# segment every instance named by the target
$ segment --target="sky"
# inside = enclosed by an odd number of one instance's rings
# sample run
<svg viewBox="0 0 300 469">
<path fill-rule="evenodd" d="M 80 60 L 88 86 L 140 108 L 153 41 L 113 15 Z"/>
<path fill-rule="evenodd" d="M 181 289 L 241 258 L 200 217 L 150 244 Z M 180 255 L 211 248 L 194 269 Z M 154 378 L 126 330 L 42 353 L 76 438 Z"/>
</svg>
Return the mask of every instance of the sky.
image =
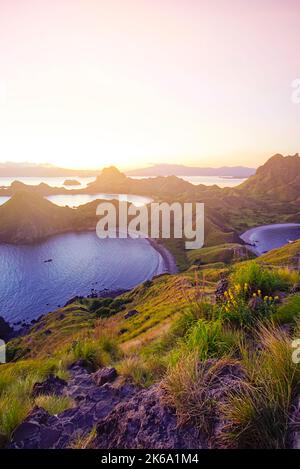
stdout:
<svg viewBox="0 0 300 469">
<path fill-rule="evenodd" d="M 112 164 L 124 169 L 162 163 L 208 166 L 237 165 L 258 166 L 274 153 L 292 154 L 300 151 L 300 105 L 293 104 L 291 83 L 300 76 L 300 0 L 294 0 L 104 0 L 0 0 L 0 161 L 47 163 L 74 168 L 99 168 Z"/>
</svg>

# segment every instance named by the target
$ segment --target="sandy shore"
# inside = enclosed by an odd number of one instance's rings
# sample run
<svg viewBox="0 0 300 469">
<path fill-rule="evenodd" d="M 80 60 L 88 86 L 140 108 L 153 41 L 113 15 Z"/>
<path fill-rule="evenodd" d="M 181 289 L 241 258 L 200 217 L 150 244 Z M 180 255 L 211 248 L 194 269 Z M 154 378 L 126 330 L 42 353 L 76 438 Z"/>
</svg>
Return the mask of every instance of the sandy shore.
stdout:
<svg viewBox="0 0 300 469">
<path fill-rule="evenodd" d="M 287 228 L 300 227 L 300 224 L 294 223 L 286 223 L 284 224 L 276 224 L 264 225 L 252 228 L 243 233 L 240 237 L 251 251 L 257 255 L 261 255 L 262 254 L 260 250 L 256 248 L 256 240 L 260 233 L 264 232 L 263 231 L 280 229 Z"/>
<path fill-rule="evenodd" d="M 151 238 L 147 238 L 147 239 L 149 243 L 161 256 L 163 260 L 164 266 L 167 273 L 173 274 L 178 272 L 178 270 L 175 259 L 171 253 L 161 244 L 158 243 L 157 240 Z"/>
</svg>

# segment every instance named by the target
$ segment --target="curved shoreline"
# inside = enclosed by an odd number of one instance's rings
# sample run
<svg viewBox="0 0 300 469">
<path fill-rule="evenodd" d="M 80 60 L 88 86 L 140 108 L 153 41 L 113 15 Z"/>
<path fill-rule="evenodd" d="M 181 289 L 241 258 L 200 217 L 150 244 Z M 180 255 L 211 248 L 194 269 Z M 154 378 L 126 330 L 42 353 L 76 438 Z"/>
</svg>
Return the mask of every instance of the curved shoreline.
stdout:
<svg viewBox="0 0 300 469">
<path fill-rule="evenodd" d="M 176 273 L 177 269 L 175 260 L 170 252 L 155 240 L 144 237 L 143 241 L 145 256 L 146 262 L 144 266 L 137 266 L 138 271 L 142 272 L 146 271 L 146 278 L 143 274 L 132 276 L 137 280 L 130 286 L 128 281 L 125 287 L 121 285 L 109 281 L 105 284 L 99 283 L 98 278 L 95 283 L 93 278 L 86 292 L 80 288 L 80 282 L 70 290 L 70 295 L 62 295 L 58 296 L 56 290 L 54 290 L 54 300 L 51 292 L 54 288 L 52 284 L 48 286 L 50 302 L 45 299 L 40 306 L 40 308 L 34 307 L 34 302 L 25 314 L 12 314 L 4 316 L 14 328 L 22 329 L 25 324 L 29 324 L 38 317 L 55 310 L 76 296 L 95 297 L 114 297 L 119 295 L 134 288 L 148 279 L 151 280 L 155 277 L 160 275 Z M 40 258 L 39 267 L 43 260 L 52 256 L 47 246 L 43 248 Z M 64 234 L 56 235 L 61 239 L 58 243 L 67 242 Z M 111 242 L 108 246 L 113 250 L 115 243 Z M 136 250 L 135 247 L 130 247 L 131 251 L 133 255 Z M 76 246 L 78 241 L 76 235 L 79 233 L 73 233 L 75 236 Z M 16 249 L 22 249 L 22 245 Z M 124 248 L 127 251 L 125 243 Z M 126 252 L 123 253 L 126 258 Z M 144 261 L 138 258 L 142 263 Z M 108 261 L 109 266 L 112 263 Z"/>
<path fill-rule="evenodd" d="M 157 240 L 151 238 L 147 238 L 147 240 L 151 246 L 155 249 L 162 258 L 166 272 L 170 274 L 174 274 L 178 272 L 178 270 L 175 259 L 174 257 L 166 247 L 161 244 L 159 244 Z"/>
<path fill-rule="evenodd" d="M 300 228 L 300 224 L 298 223 L 284 223 L 280 224 L 275 224 L 263 225 L 249 229 L 239 236 L 244 242 L 247 245 L 248 249 L 254 253 L 259 256 L 263 254 L 262 253 L 259 249 L 256 248 L 255 241 L 255 235 L 256 235 L 264 231 L 273 230 L 279 230 L 285 228 L 296 228 L 296 227 Z M 270 248 L 268 251 L 271 250 Z"/>
</svg>

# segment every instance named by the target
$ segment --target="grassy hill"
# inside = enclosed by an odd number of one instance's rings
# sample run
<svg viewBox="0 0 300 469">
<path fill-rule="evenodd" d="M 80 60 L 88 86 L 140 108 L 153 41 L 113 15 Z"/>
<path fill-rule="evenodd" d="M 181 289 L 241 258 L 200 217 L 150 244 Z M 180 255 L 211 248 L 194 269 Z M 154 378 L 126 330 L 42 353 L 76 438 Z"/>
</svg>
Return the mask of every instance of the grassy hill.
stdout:
<svg viewBox="0 0 300 469">
<path fill-rule="evenodd" d="M 73 227 L 75 219 L 74 212 L 72 209 L 65 207 L 58 207 L 37 194 L 19 191 L 13 197 L 0 207 L 0 241 L 11 243 L 30 243 L 57 233 L 66 231 Z"/>
<path fill-rule="evenodd" d="M 220 262 L 227 264 L 243 259 L 249 259 L 254 257 L 250 251 L 244 246 L 240 244 L 236 243 L 228 243 L 225 244 L 193 250 L 188 253 L 188 258 L 191 263 L 200 265 L 205 264 L 211 264 Z"/>
<path fill-rule="evenodd" d="M 196 187 L 172 177 L 143 181 L 131 180 L 114 169 L 107 170 L 92 186 L 95 191 L 146 193 L 162 200 L 199 201 L 206 203 L 206 246 L 200 250 L 185 252 L 181 244 L 170 240 L 169 247 L 179 255 L 182 268 L 190 268 L 178 274 L 159 276 L 116 298 L 81 298 L 43 317 L 22 336 L 14 339 L 7 344 L 9 363 L 0 366 L 0 444 L 6 444 L 15 429 L 37 403 L 32 393 L 34 384 L 52 374 L 70 380 L 70 365 L 79 362 L 90 371 L 107 366 L 116 367 L 121 382 L 129 382 L 146 389 L 155 384 L 163 391 L 164 405 L 170 406 L 179 426 L 189 425 L 201 432 L 207 447 L 254 448 L 283 448 L 293 446 L 293 410 L 300 396 L 300 366 L 292 361 L 292 342 L 300 335 L 300 315 L 299 274 L 300 240 L 255 259 L 248 259 L 248 250 L 237 242 L 239 231 L 263 223 L 281 222 L 299 214 L 298 185 L 299 156 L 284 158 L 277 154 L 251 178 L 238 188 Z M 19 192 L 0 209 L 0 240 L 31 241 L 60 230 L 83 229 L 95 221 L 96 201 L 74 210 L 56 206 L 36 195 Z M 52 395 L 57 415 L 61 397 Z M 231 381 L 234 373 L 237 381 Z"/>
<path fill-rule="evenodd" d="M 272 250 L 265 254 L 259 257 L 258 261 L 261 263 L 265 263 L 273 265 L 292 266 L 299 268 L 300 264 L 300 240 L 297 240 L 284 246 L 280 248 Z"/>
<path fill-rule="evenodd" d="M 253 226 L 299 220 L 299 205 L 298 200 L 300 196 L 299 182 L 300 166 L 300 157 L 296 155 L 285 157 L 276 154 L 252 176 L 246 181 L 236 188 L 220 188 L 216 186 L 193 185 L 175 176 L 159 177 L 140 180 L 129 178 L 113 167 L 104 169 L 100 176 L 87 188 L 75 191 L 77 193 L 96 193 L 100 192 L 140 194 L 152 197 L 156 201 L 177 202 L 203 202 L 205 206 L 205 246 L 239 242 L 238 234 Z M 24 229 L 24 239 L 37 239 L 50 234 L 65 230 L 67 225 L 74 229 L 83 229 L 94 225 L 95 217 L 92 211 L 96 206 L 92 204 L 78 208 L 76 213 L 60 208 L 51 208 L 44 199 L 33 198 L 36 191 L 43 195 L 48 192 L 48 187 L 30 187 L 20 183 L 15 183 L 12 189 L 15 194 L 10 203 L 0 207 L 0 213 L 4 226 L 3 234 L 0 238 L 7 241 L 6 228 L 16 242 L 22 239 L 21 233 Z M 18 228 L 17 214 L 22 223 L 22 228 Z M 52 221 L 52 231 L 46 218 Z M 32 225 L 28 221 L 26 226 L 25 220 L 33 220 Z M 52 188 L 53 194 L 58 189 Z"/>
<path fill-rule="evenodd" d="M 79 360 L 90 370 L 105 366 L 115 366 L 121 378 L 146 388 L 157 382 L 164 389 L 166 402 L 173 408 L 179 422 L 186 422 L 199 428 L 212 447 L 284 447 L 288 445 L 288 418 L 292 403 L 300 387 L 300 372 L 290 359 L 292 337 L 297 337 L 299 332 L 299 295 L 288 294 L 300 275 L 262 266 L 253 261 L 246 261 L 221 270 L 214 268 L 215 280 L 209 280 L 196 270 L 174 275 L 163 275 L 117 298 L 81 299 L 41 318 L 25 336 L 12 340 L 7 346 L 10 363 L 0 367 L 0 433 L 3 441 L 11 436 L 13 429 L 20 423 L 35 404 L 30 392 L 35 382 L 43 380 L 51 373 L 69 380 L 69 365 Z M 228 373 L 232 366 L 239 367 L 239 382 L 221 402 L 211 400 L 210 392 L 224 375 L 229 380 Z M 221 271 L 227 273 L 229 294 L 221 302 L 215 303 L 214 290 Z M 217 434 L 214 426 L 206 426 L 207 419 L 227 420 L 226 428 L 220 425 Z M 52 404 L 56 410 L 61 403 L 60 398 L 52 398 Z M 251 301 L 254 293 L 262 296 L 262 303 Z M 287 325 L 287 331 L 275 326 L 273 322 Z M 285 293 L 285 299 L 276 300 L 281 291 Z M 133 310 L 134 314 L 126 319 L 126 313 Z M 224 391 L 227 385 L 226 379 L 223 384 Z"/>
</svg>

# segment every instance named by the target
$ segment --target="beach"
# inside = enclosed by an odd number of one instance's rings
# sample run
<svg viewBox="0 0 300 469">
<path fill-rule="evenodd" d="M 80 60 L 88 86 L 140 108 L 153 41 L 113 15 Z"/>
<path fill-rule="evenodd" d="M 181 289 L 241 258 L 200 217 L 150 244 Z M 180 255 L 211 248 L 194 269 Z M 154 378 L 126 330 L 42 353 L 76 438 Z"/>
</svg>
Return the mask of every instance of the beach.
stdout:
<svg viewBox="0 0 300 469">
<path fill-rule="evenodd" d="M 252 228 L 243 233 L 240 237 L 252 252 L 259 256 L 260 255 L 273 249 L 278 248 L 295 240 L 300 238 L 300 224 L 292 223 L 287 223 L 285 224 L 277 224 L 265 225 Z"/>
</svg>

